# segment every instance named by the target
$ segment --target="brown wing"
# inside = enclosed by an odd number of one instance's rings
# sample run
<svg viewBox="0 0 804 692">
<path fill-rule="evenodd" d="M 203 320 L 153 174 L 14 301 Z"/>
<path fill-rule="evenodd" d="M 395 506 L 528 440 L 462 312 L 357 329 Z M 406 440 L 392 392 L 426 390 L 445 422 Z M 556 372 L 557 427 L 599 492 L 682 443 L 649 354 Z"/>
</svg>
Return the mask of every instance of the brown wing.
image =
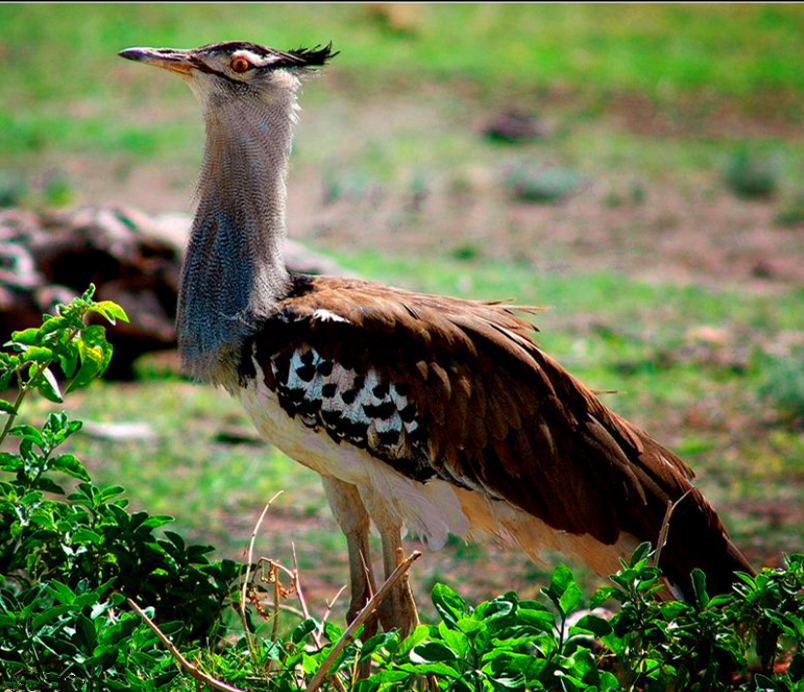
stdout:
<svg viewBox="0 0 804 692">
<path fill-rule="evenodd" d="M 677 456 L 601 404 L 593 393 L 537 348 L 529 335 L 534 328 L 506 306 L 413 293 L 360 281 L 322 277 L 297 279 L 294 295 L 280 303 L 253 345 L 270 387 L 277 390 L 284 409 L 309 425 L 323 428 L 340 443 L 359 445 L 404 474 L 424 483 L 435 476 L 519 507 L 560 531 L 590 535 L 607 546 L 616 542 L 622 532 L 656 543 L 668 505 L 683 498 L 674 512 L 662 562 L 668 578 L 688 592 L 690 570 L 698 565 L 708 573 L 712 592 L 728 590 L 734 569 L 750 571 L 749 565 L 729 541 L 714 510 L 690 482 L 693 473 Z"/>
</svg>

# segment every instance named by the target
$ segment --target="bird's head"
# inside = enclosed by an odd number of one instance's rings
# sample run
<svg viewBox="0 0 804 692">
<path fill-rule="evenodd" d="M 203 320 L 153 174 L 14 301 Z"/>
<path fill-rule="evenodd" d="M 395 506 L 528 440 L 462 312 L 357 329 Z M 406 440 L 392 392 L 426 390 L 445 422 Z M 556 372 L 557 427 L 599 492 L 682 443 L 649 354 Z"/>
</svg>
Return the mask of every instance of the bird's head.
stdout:
<svg viewBox="0 0 804 692">
<path fill-rule="evenodd" d="M 205 106 L 257 97 L 269 103 L 295 91 L 303 74 L 326 64 L 337 53 L 333 53 L 331 43 L 325 46 L 282 51 L 247 42 L 223 42 L 190 49 L 131 47 L 120 52 L 119 56 L 135 61 L 172 71 L 186 80 L 191 88 Z"/>
</svg>

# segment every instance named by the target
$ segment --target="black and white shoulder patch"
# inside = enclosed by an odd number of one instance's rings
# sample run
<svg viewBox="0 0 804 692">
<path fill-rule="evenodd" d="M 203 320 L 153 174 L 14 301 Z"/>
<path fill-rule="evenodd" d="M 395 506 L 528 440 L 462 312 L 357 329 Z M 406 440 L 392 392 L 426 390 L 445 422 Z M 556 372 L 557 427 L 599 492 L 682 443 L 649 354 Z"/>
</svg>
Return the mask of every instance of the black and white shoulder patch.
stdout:
<svg viewBox="0 0 804 692">
<path fill-rule="evenodd" d="M 335 442 L 355 445 L 386 462 L 408 477 L 424 482 L 437 475 L 427 456 L 426 426 L 418 419 L 415 405 L 410 399 L 405 385 L 383 380 L 374 367 L 361 374 L 336 362 L 322 358 L 314 347 L 303 345 L 288 353 L 274 354 L 268 358 L 280 405 L 291 418 L 297 418 L 307 427 L 325 431 Z M 320 315 L 319 319 L 334 319 L 328 315 Z"/>
</svg>

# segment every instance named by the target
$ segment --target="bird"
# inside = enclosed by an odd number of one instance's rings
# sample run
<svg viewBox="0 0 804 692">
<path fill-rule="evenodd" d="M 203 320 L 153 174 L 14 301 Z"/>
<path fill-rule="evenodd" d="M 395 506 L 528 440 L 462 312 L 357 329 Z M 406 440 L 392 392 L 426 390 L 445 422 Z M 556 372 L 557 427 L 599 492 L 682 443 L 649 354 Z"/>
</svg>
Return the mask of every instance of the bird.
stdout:
<svg viewBox="0 0 804 692">
<path fill-rule="evenodd" d="M 327 500 L 347 543 L 351 593 L 347 619 L 352 620 L 377 589 L 368 538 L 372 523 L 380 535 L 383 571 L 386 577 L 402 562 L 403 531 L 411 530 L 437 549 L 453 534 L 469 540 L 490 535 L 536 561 L 545 548 L 560 550 L 607 577 L 642 543 L 664 541 L 659 558 L 667 593 L 678 598 L 693 598 L 692 569 L 704 570 L 709 594 L 729 592 L 739 573 L 755 574 L 749 562 L 734 545 L 713 506 L 693 483 L 694 474 L 685 462 L 638 427 L 606 407 L 596 395 L 535 343 L 530 309 L 498 301 L 479 301 L 410 291 L 360 279 L 301 275 L 288 270 L 284 261 L 288 161 L 299 111 L 298 93 L 306 76 L 326 66 L 336 54 L 331 44 L 282 51 L 245 41 L 227 41 L 189 49 L 130 47 L 118 53 L 121 57 L 174 72 L 188 84 L 202 106 L 206 139 L 193 223 L 181 277 L 177 314 L 178 348 L 183 368 L 191 377 L 221 387 L 241 403 L 264 439 L 321 476 Z M 419 622 L 408 576 L 398 581 L 378 607 L 373 627 L 407 632 Z"/>
</svg>

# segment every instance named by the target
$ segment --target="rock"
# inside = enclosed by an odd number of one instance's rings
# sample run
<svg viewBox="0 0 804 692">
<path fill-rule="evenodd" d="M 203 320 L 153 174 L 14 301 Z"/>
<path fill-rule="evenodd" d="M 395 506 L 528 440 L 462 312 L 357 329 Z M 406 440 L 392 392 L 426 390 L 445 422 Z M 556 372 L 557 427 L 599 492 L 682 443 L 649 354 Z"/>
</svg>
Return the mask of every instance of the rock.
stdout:
<svg viewBox="0 0 804 692">
<path fill-rule="evenodd" d="M 482 129 L 484 135 L 489 139 L 511 143 L 518 143 L 544 137 L 549 133 L 546 125 L 540 118 L 528 115 L 518 110 L 512 110 L 504 112 L 492 117 Z"/>
<path fill-rule="evenodd" d="M 131 322 L 108 326 L 109 338 L 116 351 L 105 376 L 118 379 L 132 379 L 134 361 L 144 353 L 175 348 L 175 321 L 181 262 L 192 221 L 185 213 L 153 216 L 129 207 L 113 205 L 102 207 L 88 206 L 38 213 L 21 209 L 0 209 L 0 334 L 5 340 L 12 331 L 39 324 L 42 314 L 80 294 L 92 283 L 96 286 L 96 299 L 116 301 L 127 313 Z M 288 267 L 302 273 L 342 275 L 346 273 L 335 262 L 310 251 L 295 241 L 288 241 L 286 248 Z"/>
</svg>

